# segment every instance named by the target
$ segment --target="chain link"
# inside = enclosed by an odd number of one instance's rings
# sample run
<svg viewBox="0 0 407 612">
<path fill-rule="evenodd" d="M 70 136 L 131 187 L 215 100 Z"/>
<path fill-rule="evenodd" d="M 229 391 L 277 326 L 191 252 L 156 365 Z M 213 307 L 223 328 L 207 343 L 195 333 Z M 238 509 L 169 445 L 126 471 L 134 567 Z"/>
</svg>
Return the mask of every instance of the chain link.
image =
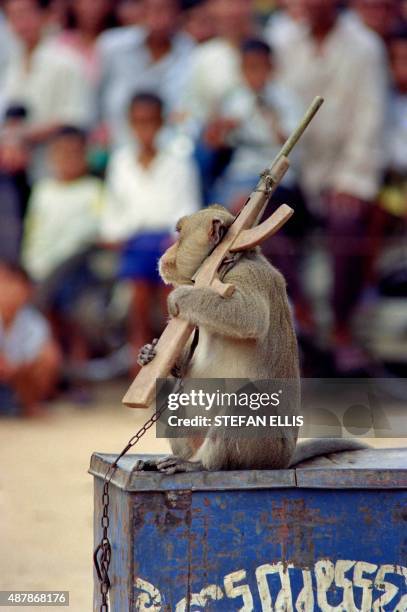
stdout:
<svg viewBox="0 0 407 612">
<path fill-rule="evenodd" d="M 120 460 L 132 447 L 136 445 L 145 434 L 158 420 L 167 408 L 167 400 L 163 405 L 155 411 L 155 412 L 128 442 L 116 459 L 109 467 L 105 475 L 103 483 L 102 502 L 102 513 L 101 522 L 102 534 L 101 539 L 93 554 L 93 560 L 100 586 L 101 599 L 100 612 L 109 612 L 110 607 L 108 594 L 110 589 L 109 569 L 112 551 L 108 533 L 109 525 L 109 505 L 110 501 L 109 492 L 109 485 L 117 469 Z M 181 390 L 183 382 L 182 379 L 177 379 L 173 392 L 177 393 Z"/>
<path fill-rule="evenodd" d="M 115 460 L 109 467 L 104 478 L 102 498 L 102 505 L 103 509 L 101 518 L 102 536 L 100 542 L 96 548 L 93 555 L 94 564 L 100 585 L 101 601 L 100 612 L 109 612 L 110 606 L 108 593 L 110 589 L 109 569 L 112 549 L 108 535 L 109 521 L 109 485 L 117 469 L 120 460 L 132 447 L 136 445 L 145 434 L 158 420 L 167 408 L 167 400 L 163 405 L 155 411 L 155 412 L 134 436 L 129 440 L 127 444 Z M 219 275 L 222 280 L 225 275 L 236 263 L 242 254 L 240 253 L 229 254 L 220 265 Z M 268 195 L 275 181 L 267 169 L 260 175 L 265 183 L 265 188 L 264 192 Z M 189 363 L 193 355 L 199 340 L 199 331 L 196 327 L 186 364 Z M 177 378 L 172 393 L 178 393 L 181 391 L 183 384 L 183 378 Z"/>
</svg>

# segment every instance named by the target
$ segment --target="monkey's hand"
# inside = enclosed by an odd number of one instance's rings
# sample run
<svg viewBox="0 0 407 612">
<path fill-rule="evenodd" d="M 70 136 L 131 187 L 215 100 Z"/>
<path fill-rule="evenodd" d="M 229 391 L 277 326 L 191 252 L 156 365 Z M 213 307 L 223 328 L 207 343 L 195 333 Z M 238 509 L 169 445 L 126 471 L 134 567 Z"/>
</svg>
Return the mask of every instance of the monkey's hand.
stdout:
<svg viewBox="0 0 407 612">
<path fill-rule="evenodd" d="M 151 362 L 154 358 L 156 356 L 156 352 L 155 348 L 158 342 L 157 338 L 150 343 L 143 346 L 140 350 L 138 354 L 137 362 L 139 366 L 144 366 Z"/>
</svg>

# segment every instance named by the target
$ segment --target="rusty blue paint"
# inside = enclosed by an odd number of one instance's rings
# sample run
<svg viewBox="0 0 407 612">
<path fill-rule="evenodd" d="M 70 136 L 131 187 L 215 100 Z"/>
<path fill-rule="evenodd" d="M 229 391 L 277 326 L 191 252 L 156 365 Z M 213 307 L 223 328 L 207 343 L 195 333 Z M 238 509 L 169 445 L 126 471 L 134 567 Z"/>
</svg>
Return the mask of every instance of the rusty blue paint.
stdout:
<svg viewBox="0 0 407 612">
<path fill-rule="evenodd" d="M 313 463 L 312 471 L 301 485 L 300 470 L 287 470 L 294 473 L 293 481 L 277 472 L 264 472 L 257 488 L 253 486 L 254 474 L 242 471 L 239 483 L 231 490 L 218 484 L 225 479 L 225 473 L 219 474 L 219 482 L 212 481 L 212 489 L 201 480 L 193 487 L 194 474 L 158 480 L 158 475 L 143 475 L 144 489 L 148 489 L 146 478 L 152 478 L 149 490 L 137 490 L 137 475 L 128 479 L 135 456 L 129 458 L 112 489 L 112 523 L 111 535 L 113 546 L 111 604 L 115 612 L 130 610 L 192 611 L 205 610 L 223 611 L 288 609 L 299 610 L 327 610 L 331 606 L 344 611 L 374 609 L 375 602 L 383 612 L 407 611 L 407 490 L 401 487 L 407 466 L 407 462 L 393 466 L 393 480 L 384 478 L 385 464 L 377 479 L 378 487 L 365 489 L 360 487 L 332 488 L 328 486 L 329 466 L 321 460 Z M 91 470 L 95 475 L 96 494 L 95 500 L 96 542 L 99 537 L 100 495 L 102 466 L 112 458 L 99 455 L 92 462 Z M 323 469 L 322 489 L 309 485 L 316 480 L 316 469 Z M 181 490 L 182 481 L 191 485 Z M 352 471 L 359 468 L 352 459 Z"/>
</svg>

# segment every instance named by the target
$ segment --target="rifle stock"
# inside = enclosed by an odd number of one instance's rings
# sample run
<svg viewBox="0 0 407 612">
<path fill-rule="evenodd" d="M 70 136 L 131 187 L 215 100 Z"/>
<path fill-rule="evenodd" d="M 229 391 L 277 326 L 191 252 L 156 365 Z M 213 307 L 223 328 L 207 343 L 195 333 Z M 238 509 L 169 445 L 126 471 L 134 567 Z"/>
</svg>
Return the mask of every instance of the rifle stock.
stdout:
<svg viewBox="0 0 407 612">
<path fill-rule="evenodd" d="M 222 240 L 202 264 L 194 278 L 195 286 L 213 288 L 225 298 L 233 293 L 233 286 L 222 284 L 217 275 L 220 265 L 228 253 L 251 248 L 280 229 L 294 212 L 288 205 L 281 205 L 264 223 L 253 229 L 258 223 L 270 198 L 289 167 L 287 156 L 291 151 L 323 103 L 323 98 L 316 97 L 297 128 L 288 139 L 270 167 L 263 173 L 255 191 L 251 195 Z M 169 321 L 156 346 L 156 355 L 150 363 L 143 367 L 128 390 L 122 401 L 124 405 L 133 408 L 146 408 L 154 401 L 156 380 L 167 377 L 195 328 L 187 322 L 175 317 Z"/>
</svg>

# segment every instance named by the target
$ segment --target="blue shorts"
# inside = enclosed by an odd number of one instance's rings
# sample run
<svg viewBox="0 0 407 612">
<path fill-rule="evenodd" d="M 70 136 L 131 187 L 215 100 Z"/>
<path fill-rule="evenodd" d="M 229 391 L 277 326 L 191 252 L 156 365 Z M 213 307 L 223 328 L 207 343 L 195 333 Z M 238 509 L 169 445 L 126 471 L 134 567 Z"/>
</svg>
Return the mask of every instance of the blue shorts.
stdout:
<svg viewBox="0 0 407 612">
<path fill-rule="evenodd" d="M 120 258 L 118 276 L 123 279 L 142 280 L 157 283 L 161 282 L 158 271 L 158 261 L 165 251 L 171 245 L 171 235 L 167 232 L 160 232 L 158 233 L 145 233 L 139 234 L 127 242 L 123 248 Z"/>
<path fill-rule="evenodd" d="M 52 297 L 51 305 L 60 313 L 69 316 L 72 312 L 73 307 L 75 306 L 81 297 L 86 291 L 95 282 L 94 275 L 89 266 L 88 262 L 85 260 L 79 264 L 79 265 L 68 271 L 61 279 Z"/>
<path fill-rule="evenodd" d="M 10 386 L 0 382 L 0 416 L 11 417 L 19 416 L 21 414 L 22 410 L 19 402 L 14 391 Z"/>
</svg>

